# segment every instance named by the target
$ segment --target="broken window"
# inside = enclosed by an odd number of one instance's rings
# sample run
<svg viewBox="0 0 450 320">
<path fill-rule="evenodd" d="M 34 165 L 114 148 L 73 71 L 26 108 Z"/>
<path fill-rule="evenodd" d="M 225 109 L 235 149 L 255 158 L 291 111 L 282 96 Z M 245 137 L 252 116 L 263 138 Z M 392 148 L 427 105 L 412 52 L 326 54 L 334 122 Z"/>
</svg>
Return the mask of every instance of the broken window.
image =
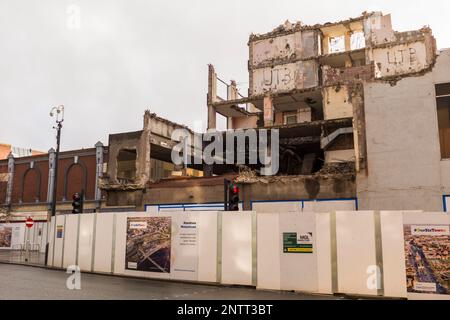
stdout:
<svg viewBox="0 0 450 320">
<path fill-rule="evenodd" d="M 361 49 L 365 47 L 365 37 L 364 32 L 353 32 L 351 35 L 350 40 L 351 50 L 356 50 Z"/>
<path fill-rule="evenodd" d="M 120 179 L 131 180 L 135 178 L 136 174 L 136 164 L 137 154 L 135 149 L 130 150 L 128 149 L 121 149 L 117 157 L 117 178 Z"/>
<path fill-rule="evenodd" d="M 289 113 L 284 115 L 284 123 L 285 125 L 296 124 L 298 122 L 297 119 L 297 113 Z"/>
<path fill-rule="evenodd" d="M 450 159 L 450 82 L 445 84 L 440 84 L 436 85 L 436 92 L 437 108 L 438 122 L 441 154 L 441 159 Z"/>
<path fill-rule="evenodd" d="M 329 53 L 332 53 L 345 52 L 345 35 L 341 35 L 343 36 L 331 37 L 329 39 Z"/>
</svg>

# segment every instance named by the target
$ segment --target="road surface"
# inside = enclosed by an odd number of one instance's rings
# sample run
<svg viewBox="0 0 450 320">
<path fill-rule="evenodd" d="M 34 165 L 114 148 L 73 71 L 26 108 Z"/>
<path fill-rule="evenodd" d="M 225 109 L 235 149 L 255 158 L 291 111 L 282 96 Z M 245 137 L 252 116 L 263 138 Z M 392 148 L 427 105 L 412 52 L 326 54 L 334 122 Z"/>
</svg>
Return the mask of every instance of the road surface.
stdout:
<svg viewBox="0 0 450 320">
<path fill-rule="evenodd" d="M 0 299 L 112 299 L 144 299 L 148 300 L 157 299 L 166 299 L 175 300 L 180 299 L 193 300 L 197 299 L 218 300 L 236 299 L 241 300 L 264 300 L 268 299 L 279 300 L 307 300 L 330 299 L 341 299 L 333 296 L 311 296 L 288 292 L 282 292 L 262 291 L 251 288 L 215 286 L 154 280 L 139 279 L 93 274 L 81 274 L 81 290 L 69 290 L 66 286 L 66 280 L 70 275 L 60 270 L 53 270 L 37 267 L 16 265 L 0 263 Z"/>
</svg>

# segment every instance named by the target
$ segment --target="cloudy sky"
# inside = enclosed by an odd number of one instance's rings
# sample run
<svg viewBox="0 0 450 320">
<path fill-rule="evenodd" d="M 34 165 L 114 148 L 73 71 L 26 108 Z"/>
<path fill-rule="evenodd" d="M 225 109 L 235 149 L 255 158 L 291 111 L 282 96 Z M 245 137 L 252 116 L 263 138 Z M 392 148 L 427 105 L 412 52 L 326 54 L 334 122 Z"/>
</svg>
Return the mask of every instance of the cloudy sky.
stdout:
<svg viewBox="0 0 450 320">
<path fill-rule="evenodd" d="M 414 30 L 428 24 L 432 27 L 440 48 L 450 48 L 449 17 L 450 1 L 438 0 L 419 1 L 365 0 L 307 0 L 257 0 L 251 1 L 229 0 L 223 1 L 205 0 L 158 1 L 154 0 L 0 0 L 0 142 L 46 151 L 54 145 L 53 121 L 49 116 L 50 107 L 64 104 L 66 112 L 62 140 L 62 150 L 92 147 L 99 140 L 107 144 L 108 133 L 141 130 L 143 112 L 147 108 L 161 116 L 197 129 L 206 123 L 207 63 L 213 63 L 220 77 L 225 80 L 235 79 L 244 94 L 248 86 L 247 60 L 248 56 L 247 40 L 250 33 L 265 33 L 287 20 L 310 24 L 330 22 L 357 16 L 364 11 L 380 10 L 393 15 L 393 28 L 399 31 Z"/>
</svg>

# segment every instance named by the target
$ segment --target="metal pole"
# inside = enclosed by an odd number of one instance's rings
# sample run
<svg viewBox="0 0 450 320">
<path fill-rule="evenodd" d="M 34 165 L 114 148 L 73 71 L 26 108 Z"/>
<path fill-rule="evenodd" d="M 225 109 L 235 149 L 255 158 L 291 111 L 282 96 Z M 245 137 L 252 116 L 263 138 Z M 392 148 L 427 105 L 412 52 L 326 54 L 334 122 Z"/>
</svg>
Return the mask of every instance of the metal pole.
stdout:
<svg viewBox="0 0 450 320">
<path fill-rule="evenodd" d="M 52 217 L 56 215 L 56 207 L 57 189 L 58 169 L 59 158 L 60 144 L 61 130 L 62 126 L 61 122 L 58 122 L 57 127 L 57 145 L 55 157 L 54 179 L 52 194 L 52 198 L 51 215 Z"/>
<path fill-rule="evenodd" d="M 228 211 L 228 191 L 229 185 L 229 181 L 230 180 L 224 179 L 224 211 Z"/>
<path fill-rule="evenodd" d="M 26 227 L 26 238 L 25 245 L 26 247 L 25 262 L 28 262 L 29 260 L 29 238 L 30 228 Z"/>
</svg>

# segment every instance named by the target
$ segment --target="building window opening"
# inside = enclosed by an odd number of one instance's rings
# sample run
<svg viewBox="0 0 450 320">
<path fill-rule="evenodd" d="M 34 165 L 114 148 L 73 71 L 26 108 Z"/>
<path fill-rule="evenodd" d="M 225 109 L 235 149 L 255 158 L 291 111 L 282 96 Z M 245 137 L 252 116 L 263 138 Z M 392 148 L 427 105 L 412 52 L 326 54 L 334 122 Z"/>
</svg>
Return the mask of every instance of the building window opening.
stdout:
<svg viewBox="0 0 450 320">
<path fill-rule="evenodd" d="M 438 118 L 439 138 L 440 139 L 441 157 L 443 159 L 450 159 L 450 82 L 445 84 L 440 84 L 436 85 L 437 114 Z"/>
<path fill-rule="evenodd" d="M 365 43 L 365 37 L 364 32 L 360 32 L 353 32 L 350 37 L 351 50 L 356 50 L 360 49 L 365 48 L 366 44 Z"/>
<path fill-rule="evenodd" d="M 124 149 L 119 151 L 117 158 L 117 178 L 120 180 L 134 180 L 136 175 L 136 164 L 137 154 L 135 149 L 130 150 Z"/>
<path fill-rule="evenodd" d="M 329 53 L 334 53 L 345 52 L 345 35 L 341 35 L 343 36 L 331 37 L 329 39 Z"/>
<path fill-rule="evenodd" d="M 296 124 L 298 122 L 297 113 L 292 113 L 288 114 L 285 114 L 284 117 L 284 123 L 285 125 Z"/>
</svg>

